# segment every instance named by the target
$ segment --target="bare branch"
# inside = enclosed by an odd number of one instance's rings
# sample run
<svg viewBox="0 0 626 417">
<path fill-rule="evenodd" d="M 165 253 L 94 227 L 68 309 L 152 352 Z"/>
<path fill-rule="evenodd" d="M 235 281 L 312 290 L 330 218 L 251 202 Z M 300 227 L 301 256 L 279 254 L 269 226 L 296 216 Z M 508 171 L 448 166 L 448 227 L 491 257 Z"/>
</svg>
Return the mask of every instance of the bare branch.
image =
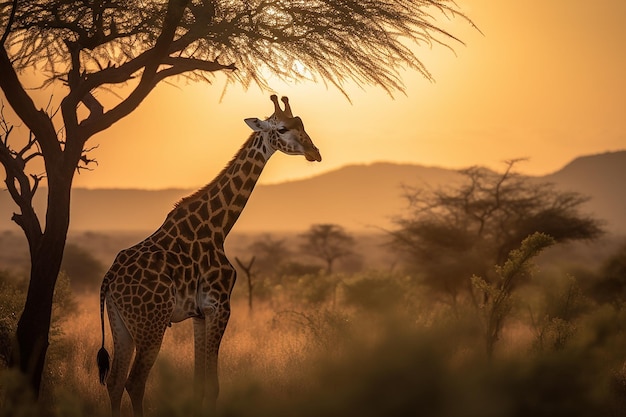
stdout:
<svg viewBox="0 0 626 417">
<path fill-rule="evenodd" d="M 89 164 L 95 163 L 97 167 L 98 163 L 97 160 L 88 158 L 86 154 L 93 150 L 98 148 L 99 147 L 97 144 L 96 146 L 83 150 L 83 154 L 80 158 L 79 163 L 76 168 L 78 173 L 80 174 L 80 171 L 84 169 L 84 170 L 92 171 L 94 169 L 90 167 L 89 168 Z M 80 165 L 80 163 L 82 163 L 85 165 Z"/>
<path fill-rule="evenodd" d="M 248 275 L 246 276 L 251 276 L 252 274 L 251 273 L 252 267 L 256 259 L 256 256 L 253 256 L 246 266 L 238 257 L 235 257 L 235 260 L 240 268 Z"/>
<path fill-rule="evenodd" d="M 112 109 L 97 117 L 90 117 L 82 122 L 81 125 L 85 130 L 85 136 L 89 137 L 98 132 L 107 128 L 122 118 L 131 113 L 152 90 L 158 83 L 167 78 L 198 70 L 208 72 L 212 72 L 224 70 L 234 70 L 235 68 L 233 64 L 223 65 L 218 63 L 189 58 L 181 58 L 167 57 L 163 59 L 163 64 L 167 64 L 171 67 L 159 71 L 148 81 L 139 82 L 139 84 L 125 100 Z"/>
<path fill-rule="evenodd" d="M 42 110 L 37 110 L 34 103 L 23 87 L 4 48 L 0 48 L 0 72 L 2 72 L 2 77 L 0 77 L 0 87 L 12 108 L 18 116 L 35 135 L 42 146 L 49 149 L 51 157 L 58 155 L 60 148 L 56 138 L 55 130 L 51 118 Z"/>
<path fill-rule="evenodd" d="M 42 232 L 40 224 L 32 206 L 32 202 L 34 195 L 38 188 L 41 177 L 30 175 L 33 181 L 32 185 L 25 171 L 27 162 L 40 154 L 36 152 L 24 158 L 25 153 L 32 147 L 34 140 L 31 134 L 28 142 L 22 150 L 18 152 L 13 151 L 9 145 L 9 136 L 12 131 L 13 127 L 8 124 L 0 107 L 0 125 L 5 134 L 0 141 L 0 162 L 3 166 L 5 171 L 5 182 L 8 191 L 14 201 L 20 209 L 21 214 L 14 214 L 12 218 L 24 231 L 29 239 L 29 242 L 37 242 Z"/>
</svg>

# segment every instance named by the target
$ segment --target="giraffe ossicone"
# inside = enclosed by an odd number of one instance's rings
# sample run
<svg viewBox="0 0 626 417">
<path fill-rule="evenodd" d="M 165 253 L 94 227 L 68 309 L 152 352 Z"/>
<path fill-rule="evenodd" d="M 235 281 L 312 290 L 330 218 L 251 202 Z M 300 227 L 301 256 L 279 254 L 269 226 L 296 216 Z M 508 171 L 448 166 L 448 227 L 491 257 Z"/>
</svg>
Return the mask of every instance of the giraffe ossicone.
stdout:
<svg viewBox="0 0 626 417">
<path fill-rule="evenodd" d="M 100 293 L 100 311 L 102 334 L 102 346 L 97 356 L 101 384 L 106 382 L 113 416 L 119 416 L 124 389 L 129 393 L 135 417 L 143 416 L 143 398 L 148 375 L 157 357 L 166 328 L 173 323 L 192 318 L 194 331 L 194 387 L 199 409 L 214 413 L 219 389 L 217 370 L 219 347 L 230 316 L 230 296 L 237 274 L 224 251 L 224 241 L 240 215 L 266 163 L 276 150 L 291 155 L 302 155 L 309 161 L 321 161 L 321 154 L 305 130 L 301 118 L 293 116 L 287 97 L 282 98 L 284 109 L 280 106 L 277 96 L 272 95 L 271 100 L 274 104 L 274 113 L 267 119 L 250 118 L 244 120 L 254 131 L 232 160 L 213 181 L 196 192 L 178 202 L 160 227 L 146 239 L 129 248 L 120 251 L 103 280 Z M 105 347 L 104 307 L 105 303 L 113 338 L 114 354 L 112 362 Z"/>
</svg>

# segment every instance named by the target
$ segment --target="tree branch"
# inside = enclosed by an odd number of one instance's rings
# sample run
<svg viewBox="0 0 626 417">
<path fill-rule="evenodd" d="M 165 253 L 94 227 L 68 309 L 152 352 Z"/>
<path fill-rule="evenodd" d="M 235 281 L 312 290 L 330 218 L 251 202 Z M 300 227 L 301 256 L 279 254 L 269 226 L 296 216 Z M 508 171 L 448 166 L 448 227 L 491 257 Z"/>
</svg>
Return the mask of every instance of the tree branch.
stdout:
<svg viewBox="0 0 626 417">
<path fill-rule="evenodd" d="M 166 15 L 164 19 L 163 28 L 153 48 L 134 59 L 135 65 L 130 65 L 126 68 L 118 67 L 116 73 L 122 71 L 126 80 L 143 66 L 143 71 L 138 85 L 128 96 L 124 101 L 109 111 L 90 120 L 85 120 L 80 124 L 83 131 L 83 137 L 89 138 L 96 133 L 105 129 L 132 112 L 164 77 L 157 76 L 158 69 L 164 57 L 168 55 L 177 29 L 189 0 L 169 0 Z M 76 95 L 82 99 L 95 87 L 109 81 L 104 77 L 95 77 L 100 84 L 95 84 L 91 82 L 83 82 Z M 106 69 L 100 72 L 100 74 L 110 70 Z"/>
<path fill-rule="evenodd" d="M 35 105 L 31 98 L 24 89 L 15 71 L 4 47 L 0 47 L 0 72 L 2 75 L 0 78 L 0 86 L 7 100 L 17 115 L 33 133 L 43 148 L 49 151 L 52 158 L 60 155 L 61 151 L 60 145 L 56 139 L 56 133 L 52 121 L 45 111 L 36 109 Z"/>
<path fill-rule="evenodd" d="M 82 99 L 83 104 L 86 106 L 90 113 L 88 117 L 83 121 L 88 124 L 92 120 L 96 119 L 104 114 L 104 108 L 102 104 L 95 98 L 91 92 L 87 92 Z"/>
<path fill-rule="evenodd" d="M 234 70 L 237 68 L 232 64 L 224 65 L 214 61 L 207 61 L 199 59 L 166 56 L 162 59 L 160 64 L 170 66 L 157 72 L 150 78 L 143 77 L 138 86 L 131 92 L 127 98 L 112 109 L 98 117 L 91 117 L 81 122 L 81 126 L 84 130 L 85 136 L 89 137 L 96 133 L 105 129 L 132 112 L 159 82 L 169 77 L 180 75 L 184 73 L 196 71 L 213 72 L 224 70 Z M 144 75 L 148 69 L 148 65 L 145 66 Z"/>
<path fill-rule="evenodd" d="M 15 15 L 17 8 L 17 0 L 13 0 L 12 2 L 10 15 L 9 16 L 5 30 L 0 40 L 0 45 L 3 46 L 11 32 L 11 28 L 14 21 Z"/>
<path fill-rule="evenodd" d="M 4 167 L 6 176 L 5 183 L 12 198 L 20 209 L 21 214 L 14 213 L 11 219 L 24 230 L 30 244 L 37 243 L 41 237 L 42 231 L 37 215 L 34 211 L 32 203 L 34 195 L 38 187 L 40 177 L 32 176 L 34 183 L 32 186 L 25 172 L 25 165 L 35 154 L 22 158 L 27 150 L 31 148 L 34 141 L 31 137 L 28 143 L 20 152 L 16 152 L 10 149 L 9 144 L 9 137 L 12 130 L 12 126 L 8 126 L 1 111 L 0 112 L 1 124 L 4 131 L 4 136 L 0 142 L 0 162 Z M 19 188 L 15 185 L 19 183 Z"/>
</svg>

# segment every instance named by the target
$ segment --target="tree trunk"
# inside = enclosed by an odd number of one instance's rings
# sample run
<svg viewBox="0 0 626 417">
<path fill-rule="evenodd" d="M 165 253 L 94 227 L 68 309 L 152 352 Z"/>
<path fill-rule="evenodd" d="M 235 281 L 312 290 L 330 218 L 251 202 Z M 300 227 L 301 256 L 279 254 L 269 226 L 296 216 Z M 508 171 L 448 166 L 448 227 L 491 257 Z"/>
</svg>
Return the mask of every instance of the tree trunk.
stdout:
<svg viewBox="0 0 626 417">
<path fill-rule="evenodd" d="M 52 296 L 58 273 L 53 270 L 54 256 L 41 256 L 36 265 L 32 265 L 31 276 L 26 302 L 21 316 L 18 323 L 16 335 L 17 339 L 17 352 L 13 352 L 14 357 L 13 361 L 15 365 L 19 366 L 19 370 L 28 378 L 29 384 L 37 398 L 39 395 L 46 354 L 49 343 L 48 339 L 52 307 Z"/>
<path fill-rule="evenodd" d="M 12 366 L 18 366 L 20 371 L 27 377 L 36 398 L 39 396 L 47 349 L 55 284 L 59 273 L 69 225 L 69 207 L 70 201 L 71 179 L 53 181 L 49 177 L 48 204 L 45 230 L 39 244 L 31 249 L 31 267 L 29 287 L 23 312 L 19 320 L 16 333 L 17 347 L 12 353 Z"/>
</svg>

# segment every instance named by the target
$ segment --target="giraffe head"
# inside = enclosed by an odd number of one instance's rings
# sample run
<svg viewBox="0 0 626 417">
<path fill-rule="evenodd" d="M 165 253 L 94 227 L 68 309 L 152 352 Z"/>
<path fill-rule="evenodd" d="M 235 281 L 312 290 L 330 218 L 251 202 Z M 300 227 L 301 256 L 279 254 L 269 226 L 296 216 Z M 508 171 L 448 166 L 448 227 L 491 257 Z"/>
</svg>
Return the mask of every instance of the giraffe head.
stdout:
<svg viewBox="0 0 626 417">
<path fill-rule="evenodd" d="M 284 104 L 285 110 L 281 109 L 276 95 L 270 96 L 275 108 L 274 114 L 264 121 L 257 118 L 248 118 L 244 120 L 254 131 L 260 133 L 263 137 L 267 145 L 274 149 L 290 155 L 303 155 L 309 161 L 321 161 L 321 156 L 319 150 L 313 143 L 311 139 L 305 130 L 302 120 L 298 117 L 293 117 L 287 96 L 280 98 Z"/>
</svg>

